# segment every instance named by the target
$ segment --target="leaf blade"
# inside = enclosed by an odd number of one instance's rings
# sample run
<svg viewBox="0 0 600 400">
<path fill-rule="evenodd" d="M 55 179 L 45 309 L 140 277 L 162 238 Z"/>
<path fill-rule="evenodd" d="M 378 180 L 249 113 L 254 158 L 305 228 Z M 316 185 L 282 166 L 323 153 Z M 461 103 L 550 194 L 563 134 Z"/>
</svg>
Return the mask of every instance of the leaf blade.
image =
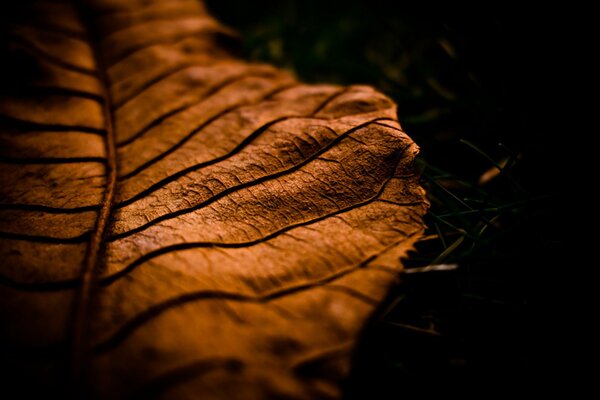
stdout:
<svg viewBox="0 0 600 400">
<path fill-rule="evenodd" d="M 38 39 L 39 53 L 32 53 L 36 66 L 47 72 L 48 83 L 61 81 L 66 88 L 90 87 L 88 79 L 97 79 L 103 101 L 78 98 L 75 92 L 60 92 L 68 101 L 43 100 L 31 108 L 32 97 L 17 101 L 9 94 L 0 104 L 8 119 L 2 120 L 2 134 L 21 129 L 24 133 L 10 139 L 6 157 L 30 154 L 5 174 L 12 187 L 3 197 L 7 207 L 0 207 L 1 252 L 11 257 L 11 267 L 3 267 L 0 291 L 11 296 L 1 317 L 14 328 L 1 339 L 27 348 L 39 343 L 72 345 L 74 379 L 88 381 L 84 388 L 100 398 L 124 397 L 158 389 L 166 397 L 194 398 L 198 392 L 217 398 L 242 398 L 252 393 L 261 398 L 339 396 L 339 382 L 347 373 L 351 351 L 362 328 L 403 267 L 399 262 L 422 232 L 427 203 L 411 165 L 418 149 L 397 123 L 395 106 L 387 97 L 365 86 L 304 85 L 272 67 L 249 64 L 230 55 L 219 41 L 230 32 L 189 1 L 144 3 L 106 0 L 86 3 L 85 22 L 70 12 L 65 27 L 85 26 L 96 40 L 65 36 L 58 44 Z M 83 134 L 52 136 L 80 128 L 98 130 L 93 141 L 106 140 L 101 173 L 82 175 L 86 168 L 69 169 L 68 156 L 91 153 Z M 90 231 L 87 254 L 82 254 L 85 244 L 42 243 L 41 237 L 67 240 Z M 32 179 L 47 179 L 51 190 L 30 191 Z M 44 316 L 32 327 L 16 314 L 29 312 Z M 65 350 L 51 363 L 60 376 Z M 42 141 L 40 137 L 68 143 L 65 150 Z M 41 37 L 36 27 L 23 31 L 35 38 Z M 68 65 L 51 63 L 65 53 Z M 28 379 L 41 376 L 34 367 Z M 51 163 L 45 154 L 60 154 Z M 45 324 L 54 328 L 48 334 L 41 328 Z M 233 382 L 246 389 L 234 392 Z M 39 18 L 52 21 L 52 13 Z"/>
</svg>

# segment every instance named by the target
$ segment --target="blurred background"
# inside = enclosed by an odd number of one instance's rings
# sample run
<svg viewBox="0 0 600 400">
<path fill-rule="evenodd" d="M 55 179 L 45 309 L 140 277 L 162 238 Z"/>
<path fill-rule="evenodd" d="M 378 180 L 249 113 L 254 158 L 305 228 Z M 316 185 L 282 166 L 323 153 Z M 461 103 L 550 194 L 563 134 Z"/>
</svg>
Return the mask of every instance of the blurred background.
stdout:
<svg viewBox="0 0 600 400">
<path fill-rule="evenodd" d="M 559 206 L 563 182 L 563 150 L 552 128 L 551 104 L 560 84 L 552 71 L 565 46 L 557 39 L 555 22 L 533 12 L 487 4 L 462 11 L 433 8 L 416 10 L 399 1 L 340 1 L 292 0 L 270 1 L 208 0 L 209 8 L 220 20 L 241 33 L 241 53 L 251 60 L 269 62 L 291 71 L 304 81 L 372 85 L 396 100 L 401 126 L 422 147 L 418 165 L 432 205 L 426 238 L 417 245 L 417 252 L 408 263 L 403 285 L 394 292 L 366 331 L 345 390 L 348 398 L 397 398 L 410 393 L 487 396 L 490 392 L 534 389 L 533 375 L 543 361 L 539 353 L 557 350 L 544 349 L 540 340 L 550 329 L 545 314 L 549 311 L 548 294 L 542 283 L 565 254 L 563 223 Z"/>
</svg>

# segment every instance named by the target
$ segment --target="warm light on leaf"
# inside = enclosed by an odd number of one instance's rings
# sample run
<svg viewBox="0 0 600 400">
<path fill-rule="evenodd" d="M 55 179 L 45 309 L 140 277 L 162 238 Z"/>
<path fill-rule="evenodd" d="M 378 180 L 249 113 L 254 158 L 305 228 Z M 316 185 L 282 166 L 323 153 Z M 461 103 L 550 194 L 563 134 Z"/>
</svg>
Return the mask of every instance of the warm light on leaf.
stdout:
<svg viewBox="0 0 600 400">
<path fill-rule="evenodd" d="M 4 67 L 17 77 L 2 78 L 0 105 L 0 170 L 1 340 L 4 351 L 3 368 L 12 374 L 11 383 L 30 382 L 23 390 L 58 394 L 64 382 L 87 398 L 111 399 L 131 396 L 184 399 L 311 398 L 340 397 L 339 383 L 347 374 L 352 351 L 363 327 L 402 270 L 400 262 L 421 234 L 427 203 L 411 165 L 418 149 L 398 125 L 394 102 L 368 86 L 307 85 L 270 66 L 247 63 L 230 55 L 223 44 L 232 34 L 209 16 L 197 1 L 165 1 L 101 0 L 85 2 L 24 2 L 3 16 L 12 31 L 3 50 Z"/>
</svg>

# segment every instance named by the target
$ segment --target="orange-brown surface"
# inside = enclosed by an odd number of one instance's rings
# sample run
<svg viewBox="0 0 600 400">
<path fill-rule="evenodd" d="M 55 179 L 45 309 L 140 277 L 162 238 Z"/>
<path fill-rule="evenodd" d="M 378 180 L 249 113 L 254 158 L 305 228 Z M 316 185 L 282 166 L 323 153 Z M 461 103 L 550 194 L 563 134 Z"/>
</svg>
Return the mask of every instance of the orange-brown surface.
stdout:
<svg viewBox="0 0 600 400">
<path fill-rule="evenodd" d="M 135 397 L 173 399 L 338 398 L 340 382 L 347 374 L 353 349 L 366 323 L 402 270 L 400 261 L 421 233 L 427 204 L 411 165 L 418 149 L 397 123 L 394 102 L 367 86 L 304 85 L 286 73 L 267 65 L 249 64 L 231 55 L 226 46 L 233 34 L 210 17 L 197 1 L 87 1 L 83 2 L 34 1 L 18 5 L 4 17 L 11 31 L 2 50 L 6 72 L 0 96 L 0 275 L 2 364 L 12 383 L 32 382 L 24 391 L 60 392 L 64 383 L 79 396 L 107 399 Z"/>
</svg>

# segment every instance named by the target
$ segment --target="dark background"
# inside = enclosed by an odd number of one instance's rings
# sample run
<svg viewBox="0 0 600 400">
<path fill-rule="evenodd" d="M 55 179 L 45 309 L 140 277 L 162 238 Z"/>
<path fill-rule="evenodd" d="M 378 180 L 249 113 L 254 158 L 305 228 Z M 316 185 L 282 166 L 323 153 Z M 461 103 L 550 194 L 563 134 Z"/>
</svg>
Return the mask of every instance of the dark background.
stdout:
<svg viewBox="0 0 600 400">
<path fill-rule="evenodd" d="M 261 1 L 212 0 L 207 2 L 215 16 L 241 33 L 241 52 L 252 60 L 269 62 L 295 72 L 303 81 L 373 85 L 397 101 L 400 123 L 422 149 L 418 163 L 432 205 L 427 234 L 436 236 L 419 244 L 415 256 L 407 263 L 408 269 L 443 263 L 458 266 L 454 271 L 407 274 L 401 287 L 389 299 L 367 329 L 346 387 L 347 398 L 402 398 L 406 393 L 487 396 L 504 392 L 519 394 L 556 387 L 548 370 L 562 371 L 558 346 L 550 345 L 562 320 L 553 300 L 561 294 L 549 289 L 547 283 L 565 257 L 565 235 L 562 195 L 567 189 L 564 174 L 570 149 L 559 126 L 559 99 L 564 89 L 561 68 L 569 48 L 563 33 L 566 21 L 545 10 L 526 11 L 513 7 L 488 4 L 463 10 L 433 8 L 417 10 L 402 2 L 373 1 Z"/>
</svg>

